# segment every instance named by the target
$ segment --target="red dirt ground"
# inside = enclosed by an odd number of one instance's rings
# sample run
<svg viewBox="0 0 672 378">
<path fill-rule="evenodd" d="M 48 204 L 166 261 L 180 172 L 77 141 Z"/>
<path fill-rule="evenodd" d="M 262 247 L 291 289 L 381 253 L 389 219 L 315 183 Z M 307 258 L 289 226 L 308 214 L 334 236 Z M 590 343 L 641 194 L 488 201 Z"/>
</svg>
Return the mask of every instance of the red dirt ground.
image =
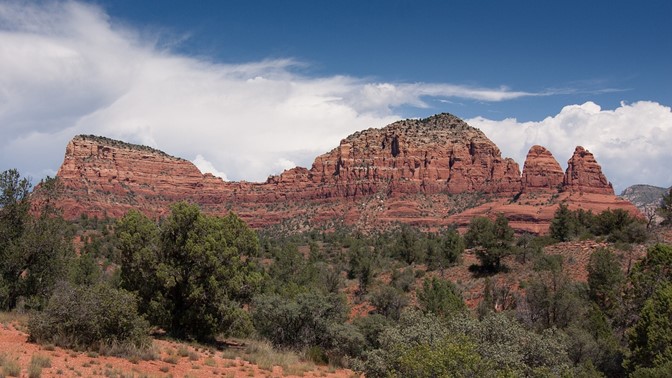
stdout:
<svg viewBox="0 0 672 378">
<path fill-rule="evenodd" d="M 232 378 L 247 377 L 355 377 L 359 376 L 349 370 L 303 364 L 303 366 L 290 366 L 287 373 L 281 366 L 273 366 L 272 371 L 263 369 L 258 366 L 239 358 L 229 359 L 223 357 L 222 352 L 164 340 L 153 340 L 154 348 L 161 356 L 154 360 L 133 362 L 127 359 L 107 356 L 100 356 L 86 352 L 78 352 L 57 347 L 44 346 L 27 342 L 28 335 L 23 331 L 24 327 L 16 322 L 0 324 L 0 353 L 6 361 L 16 360 L 21 367 L 20 377 L 29 377 L 28 368 L 33 355 L 47 356 L 50 360 L 51 366 L 42 370 L 41 377 L 215 377 L 219 376 Z M 180 357 L 177 351 L 179 347 L 189 349 L 189 356 Z M 172 355 L 175 363 L 163 361 Z"/>
</svg>

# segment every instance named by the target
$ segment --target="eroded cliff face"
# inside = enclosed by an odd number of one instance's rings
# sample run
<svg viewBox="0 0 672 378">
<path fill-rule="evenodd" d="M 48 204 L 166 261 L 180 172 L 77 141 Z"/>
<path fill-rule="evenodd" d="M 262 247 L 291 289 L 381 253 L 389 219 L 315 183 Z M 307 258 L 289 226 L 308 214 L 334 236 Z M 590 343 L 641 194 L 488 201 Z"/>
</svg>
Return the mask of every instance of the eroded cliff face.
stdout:
<svg viewBox="0 0 672 378">
<path fill-rule="evenodd" d="M 60 203 L 66 217 L 75 218 L 81 215 L 118 217 L 135 208 L 155 218 L 166 215 L 172 202 L 183 201 L 197 203 L 207 213 L 220 214 L 235 211 L 254 228 L 280 224 L 291 230 L 297 230 L 346 224 L 365 230 L 381 228 L 394 222 L 403 222 L 436 229 L 452 223 L 464 226 L 476 215 L 494 216 L 498 212 L 505 213 L 516 229 L 544 233 L 560 200 L 571 206 L 594 210 L 621 207 L 637 212 L 630 203 L 617 199 L 592 154 L 578 146 L 565 174 L 549 151 L 540 146 L 533 146 L 528 154 L 522 176 L 518 164 L 509 158 L 503 158 L 499 149 L 479 130 L 448 114 L 441 114 L 426 119 L 399 121 L 381 129 L 368 129 L 354 134 L 341 141 L 338 147 L 316 158 L 310 169 L 298 167 L 269 178 L 265 183 L 225 182 L 209 174 L 204 175 L 190 162 L 151 148 L 93 136 L 77 136 L 67 146 L 64 162 L 57 174 L 65 190 Z"/>
<path fill-rule="evenodd" d="M 527 155 L 523 170 L 522 179 L 522 192 L 548 191 L 557 191 L 563 186 L 564 173 L 558 162 L 548 150 L 541 146 L 536 145 L 531 147 Z"/>
<path fill-rule="evenodd" d="M 572 157 L 568 161 L 568 166 L 564 178 L 563 183 L 567 190 L 576 192 L 604 194 L 613 195 L 614 191 L 612 185 L 603 174 L 600 166 L 592 153 L 580 146 L 577 146 Z"/>
<path fill-rule="evenodd" d="M 382 129 L 370 129 L 356 133 L 343 140 L 337 148 L 317 158 L 310 171 L 314 181 L 327 184 L 326 195 L 343 197 L 374 194 L 382 188 L 388 190 L 391 194 L 414 193 L 432 194 L 437 193 L 457 194 L 467 192 L 514 194 L 520 191 L 520 171 L 517 163 L 507 158 L 502 158 L 500 150 L 479 130 L 468 125 L 458 118 L 449 114 L 442 114 L 422 120 L 408 120 L 396 122 Z"/>
</svg>

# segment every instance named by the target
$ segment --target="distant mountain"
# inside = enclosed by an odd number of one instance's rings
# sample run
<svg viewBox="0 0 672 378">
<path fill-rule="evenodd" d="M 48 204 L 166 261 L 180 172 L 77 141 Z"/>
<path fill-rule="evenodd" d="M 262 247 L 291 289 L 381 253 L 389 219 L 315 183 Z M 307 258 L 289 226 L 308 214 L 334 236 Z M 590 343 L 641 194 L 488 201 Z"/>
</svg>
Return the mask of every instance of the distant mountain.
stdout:
<svg viewBox="0 0 672 378">
<path fill-rule="evenodd" d="M 225 214 L 232 210 L 254 228 L 278 225 L 289 231 L 330 228 L 343 224 L 362 230 L 382 229 L 399 222 L 436 229 L 452 224 L 465 228 L 474 216 L 494 216 L 502 212 L 516 230 L 545 233 L 559 203 L 564 202 L 572 209 L 580 208 L 597 212 L 616 207 L 639 213 L 632 204 L 615 196 L 611 184 L 604 175 L 593 154 L 581 147 L 577 147 L 564 172 L 549 150 L 539 146 L 532 146 L 521 171 L 517 162 L 501 156 L 499 148 L 480 131 L 454 116 L 444 113 L 427 118 L 398 121 L 383 128 L 363 130 L 346 137 L 332 150 L 316 158 L 310 169 L 298 167 L 288 170 L 261 183 L 225 182 L 209 174 L 203 175 L 191 162 L 170 156 L 158 150 L 95 136 L 75 136 L 67 146 L 64 161 L 57 175 L 65 188 L 60 204 L 65 216 L 72 219 L 82 215 L 119 217 L 131 209 L 138 209 L 153 217 L 160 217 L 168 213 L 170 204 L 179 201 L 197 203 L 208 214 Z"/>
<path fill-rule="evenodd" d="M 669 192 L 670 188 L 666 188 L 642 184 L 633 185 L 623 190 L 620 196 L 625 199 L 631 202 L 644 213 L 648 209 L 657 208 L 659 205 L 663 195 Z"/>
</svg>

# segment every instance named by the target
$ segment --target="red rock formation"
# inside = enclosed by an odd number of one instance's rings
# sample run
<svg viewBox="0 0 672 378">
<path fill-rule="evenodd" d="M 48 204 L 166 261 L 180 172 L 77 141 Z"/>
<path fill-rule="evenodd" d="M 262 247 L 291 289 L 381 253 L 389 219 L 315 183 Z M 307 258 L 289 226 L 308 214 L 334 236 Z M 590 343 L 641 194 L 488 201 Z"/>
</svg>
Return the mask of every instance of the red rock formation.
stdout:
<svg viewBox="0 0 672 378">
<path fill-rule="evenodd" d="M 614 195 L 614 191 L 612 185 L 603 174 L 600 166 L 595 159 L 593 154 L 586 150 L 581 146 L 577 146 L 572 157 L 568 160 L 568 166 L 564 176 L 563 184 L 566 190 L 576 192 Z"/>
<path fill-rule="evenodd" d="M 522 179 L 522 192 L 550 191 L 557 191 L 559 187 L 563 184 L 564 173 L 558 162 L 548 150 L 542 146 L 534 145 L 530 149 L 527 155 L 523 170 Z"/>
<path fill-rule="evenodd" d="M 422 120 L 399 121 L 381 129 L 370 129 L 355 133 L 343 140 L 337 148 L 316 158 L 310 169 L 298 167 L 269 178 L 265 183 L 225 182 L 209 174 L 202 175 L 192 163 L 150 148 L 93 136 L 77 136 L 67 146 L 65 159 L 57 175 L 66 189 L 60 204 L 67 218 L 75 218 L 81 215 L 119 217 L 131 209 L 139 209 L 153 217 L 161 217 L 167 213 L 171 204 L 181 200 L 197 203 L 208 213 L 223 214 L 233 210 L 254 228 L 280 224 L 289 230 L 303 230 L 318 226 L 350 225 L 365 230 L 384 227 L 393 221 L 435 228 L 455 223 L 464 227 L 473 215 L 492 215 L 502 211 L 518 230 L 545 232 L 559 200 L 566 200 L 571 206 L 587 208 L 634 207 L 606 192 L 600 169 L 591 154 L 584 151 L 571 159 L 567 174 L 567 191 L 559 196 L 557 190 L 561 173 L 555 159 L 543 147 L 535 146 L 530 150 L 522 179 L 517 162 L 501 156 L 500 150 L 479 130 L 448 114 L 441 114 Z M 582 193 L 597 193 L 597 200 Z"/>
<path fill-rule="evenodd" d="M 341 141 L 340 146 L 316 159 L 310 171 L 313 183 L 322 183 L 321 195 L 328 197 L 343 197 L 369 195 L 386 188 L 393 194 L 416 193 L 461 193 L 469 191 L 488 193 L 514 194 L 520 191 L 520 169 L 513 160 L 502 158 L 500 150 L 479 130 L 468 125 L 458 118 L 448 114 L 441 114 L 422 120 L 408 120 L 396 122 L 382 129 L 369 129 L 356 133 Z"/>
</svg>

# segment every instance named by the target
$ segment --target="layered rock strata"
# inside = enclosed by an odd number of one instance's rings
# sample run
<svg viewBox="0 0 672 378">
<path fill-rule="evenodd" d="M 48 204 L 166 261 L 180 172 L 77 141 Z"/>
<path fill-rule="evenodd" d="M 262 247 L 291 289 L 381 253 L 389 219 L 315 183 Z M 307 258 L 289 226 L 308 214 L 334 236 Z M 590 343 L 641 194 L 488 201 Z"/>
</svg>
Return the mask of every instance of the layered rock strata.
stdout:
<svg viewBox="0 0 672 378">
<path fill-rule="evenodd" d="M 550 151 L 543 147 L 538 145 L 534 145 L 530 149 L 527 155 L 523 170 L 522 179 L 522 192 L 547 191 L 556 191 L 563 186 L 564 173 L 558 162 L 553 156 Z"/>
<path fill-rule="evenodd" d="M 254 227 L 263 227 L 280 224 L 293 230 L 346 224 L 363 229 L 380 228 L 399 221 L 436 229 L 455 222 L 464 226 L 473 215 L 491 215 L 499 208 L 519 230 L 544 232 L 560 199 L 587 209 L 608 206 L 635 209 L 625 201 L 618 202 L 592 154 L 578 146 L 565 175 L 549 151 L 540 146 L 533 146 L 528 154 L 522 174 L 516 161 L 502 157 L 499 149 L 482 132 L 450 114 L 440 114 L 426 119 L 400 121 L 380 129 L 368 129 L 354 134 L 341 141 L 338 147 L 316 158 L 310 169 L 297 167 L 271 177 L 264 183 L 226 182 L 209 174 L 203 175 L 192 163 L 151 148 L 93 136 L 77 136 L 67 145 L 64 163 L 57 174 L 65 190 L 60 205 L 68 219 L 82 215 L 119 217 L 134 207 L 153 217 L 161 217 L 169 211 L 170 204 L 182 200 L 199 204 L 205 212 L 223 214 L 233 210 Z M 538 201 L 540 195 L 548 197 L 543 203 Z M 584 194 L 599 196 L 589 200 Z"/>
<path fill-rule="evenodd" d="M 614 191 L 612 185 L 603 174 L 600 166 L 592 153 L 580 146 L 577 146 L 572 157 L 568 161 L 568 166 L 563 180 L 563 184 L 566 190 L 585 193 L 592 193 L 614 195 Z"/>
</svg>

